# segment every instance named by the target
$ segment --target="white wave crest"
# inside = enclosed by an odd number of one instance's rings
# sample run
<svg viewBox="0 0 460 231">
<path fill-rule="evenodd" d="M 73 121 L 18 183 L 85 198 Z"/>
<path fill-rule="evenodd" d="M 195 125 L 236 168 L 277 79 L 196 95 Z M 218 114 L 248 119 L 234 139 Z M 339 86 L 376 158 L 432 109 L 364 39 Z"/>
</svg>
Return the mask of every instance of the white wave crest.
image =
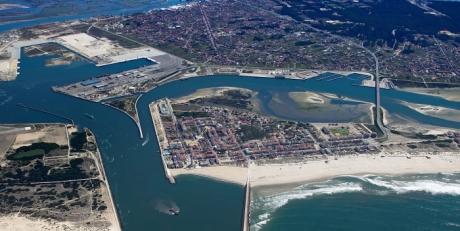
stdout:
<svg viewBox="0 0 460 231">
<path fill-rule="evenodd" d="M 259 220 L 256 224 L 255 223 L 251 229 L 257 231 L 261 229 L 263 225 L 264 225 L 270 221 L 270 213 L 265 213 L 260 215 L 259 214 L 258 219 Z"/>
<path fill-rule="evenodd" d="M 354 192 L 364 190 L 359 183 L 352 183 L 346 182 L 344 183 L 340 183 L 336 185 L 325 185 L 322 187 L 312 189 L 298 188 L 297 190 L 273 196 L 267 198 L 268 200 L 266 204 L 273 208 L 278 208 L 287 204 L 290 200 L 301 199 L 316 195 L 334 194 L 339 193 Z"/>
<path fill-rule="evenodd" d="M 451 183 L 439 181 L 431 180 L 402 181 L 390 180 L 383 180 L 379 178 L 365 178 L 366 181 L 374 185 L 389 189 L 397 193 L 420 192 L 424 192 L 429 193 L 435 195 L 443 194 L 452 195 L 460 195 L 460 184 L 456 183 Z"/>
<path fill-rule="evenodd" d="M 449 195 L 460 196 L 460 183 L 457 179 L 458 175 L 449 176 L 445 176 L 440 180 L 427 178 L 431 176 L 411 176 L 407 178 L 396 178 L 388 176 L 365 175 L 363 176 L 341 176 L 358 179 L 348 183 L 349 179 L 343 178 L 337 178 L 325 182 L 306 184 L 295 188 L 290 191 L 259 198 L 252 204 L 255 211 L 262 211 L 262 214 L 255 217 L 252 228 L 257 231 L 270 221 L 272 213 L 292 200 L 308 198 L 314 196 L 327 195 L 354 192 L 359 192 L 370 193 L 380 195 L 385 195 L 388 193 L 395 193 L 400 194 L 414 192 L 425 192 L 434 195 Z M 367 191 L 366 183 L 380 187 L 380 189 Z"/>
<path fill-rule="evenodd" d="M 447 226 L 456 227 L 460 227 L 460 224 L 452 222 L 447 222 L 449 223 L 446 223 Z"/>
<path fill-rule="evenodd" d="M 270 220 L 270 213 L 283 206 L 287 204 L 290 200 L 302 199 L 318 195 L 328 195 L 341 193 L 354 192 L 362 191 L 363 189 L 359 183 L 353 183 L 346 182 L 333 185 L 328 184 L 316 185 L 311 185 L 307 184 L 296 188 L 292 191 L 282 193 L 262 198 L 258 204 L 263 211 L 267 211 L 268 212 L 258 216 L 256 222 L 253 226 L 254 230 L 258 230 Z"/>
</svg>

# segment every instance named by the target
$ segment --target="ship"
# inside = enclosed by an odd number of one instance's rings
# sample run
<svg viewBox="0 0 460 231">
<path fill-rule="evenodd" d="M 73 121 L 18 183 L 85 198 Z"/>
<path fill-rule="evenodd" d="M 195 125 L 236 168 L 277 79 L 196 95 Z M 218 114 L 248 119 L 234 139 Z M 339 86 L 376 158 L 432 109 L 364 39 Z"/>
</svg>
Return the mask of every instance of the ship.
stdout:
<svg viewBox="0 0 460 231">
<path fill-rule="evenodd" d="M 179 215 L 180 212 L 179 209 L 175 208 L 170 208 L 168 211 L 170 215 L 176 216 Z"/>
</svg>

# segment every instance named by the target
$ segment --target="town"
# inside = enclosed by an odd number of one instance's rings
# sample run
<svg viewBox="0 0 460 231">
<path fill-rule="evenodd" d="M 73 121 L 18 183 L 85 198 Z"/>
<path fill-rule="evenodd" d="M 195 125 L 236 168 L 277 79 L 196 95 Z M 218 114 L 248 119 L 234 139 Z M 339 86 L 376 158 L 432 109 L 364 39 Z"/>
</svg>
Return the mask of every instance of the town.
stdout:
<svg viewBox="0 0 460 231">
<path fill-rule="evenodd" d="M 406 29 L 410 32 L 401 32 L 400 37 L 391 35 L 391 30 L 386 36 L 391 36 L 388 42 L 378 37 L 372 40 L 368 37 L 375 36 L 371 28 L 359 30 L 353 29 L 373 26 L 371 21 L 357 21 L 342 14 L 348 7 L 360 10 L 372 9 L 374 3 L 361 2 L 349 5 L 347 1 L 326 1 L 322 2 L 308 1 L 288 1 L 284 2 L 264 0 L 257 0 L 250 3 L 235 0 L 229 1 L 218 0 L 216 1 L 191 3 L 184 7 L 134 15 L 123 19 L 109 18 L 103 22 L 106 30 L 136 38 L 145 43 L 199 64 L 210 65 L 271 67 L 314 69 L 320 70 L 361 71 L 373 73 L 374 67 L 369 53 L 375 54 L 379 61 L 382 77 L 394 79 L 402 86 L 416 86 L 425 87 L 458 85 L 460 73 L 458 71 L 460 52 L 458 41 L 459 35 L 442 29 L 427 32 L 422 28 Z M 411 9 L 416 14 L 424 14 L 416 9 Z M 436 16 L 425 14 L 426 20 Z M 388 25 L 379 25 L 386 29 Z M 315 17 L 307 17 L 313 13 Z M 410 33 L 405 39 L 405 33 Z"/>
<path fill-rule="evenodd" d="M 343 124 L 314 124 L 288 121 L 284 121 L 259 115 L 251 111 L 234 109 L 226 107 L 210 106 L 201 106 L 185 104 L 174 104 L 167 98 L 154 103 L 150 106 L 159 139 L 163 157 L 168 168 L 202 167 L 216 165 L 224 165 L 247 166 L 249 161 L 288 160 L 298 162 L 304 159 L 313 158 L 323 155 L 340 155 L 378 152 L 376 140 L 377 134 L 362 124 L 353 124 L 349 123 Z"/>
</svg>

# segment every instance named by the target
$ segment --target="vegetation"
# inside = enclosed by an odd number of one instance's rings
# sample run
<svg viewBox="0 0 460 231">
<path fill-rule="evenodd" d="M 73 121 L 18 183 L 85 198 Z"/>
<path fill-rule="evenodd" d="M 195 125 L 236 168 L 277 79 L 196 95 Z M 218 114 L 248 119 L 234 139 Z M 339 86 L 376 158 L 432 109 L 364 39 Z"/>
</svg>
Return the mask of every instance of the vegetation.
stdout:
<svg viewBox="0 0 460 231">
<path fill-rule="evenodd" d="M 54 150 L 59 148 L 59 145 L 55 143 L 49 143 L 42 142 L 38 143 L 34 143 L 31 145 L 18 148 L 14 153 L 8 156 L 7 155 L 7 159 L 12 160 L 20 160 L 24 161 L 36 159 L 36 158 L 40 158 L 44 155 Z"/>
<path fill-rule="evenodd" d="M 230 90 L 225 92 L 223 96 L 217 96 L 210 98 L 203 98 L 197 99 L 190 101 L 191 103 L 200 104 L 210 104 L 226 106 L 235 108 L 246 109 L 251 109 L 252 104 L 251 103 L 250 98 L 253 96 L 249 93 L 248 93 L 238 90 Z"/>
<path fill-rule="evenodd" d="M 241 138 L 242 136 L 243 141 L 253 140 L 257 139 L 261 139 L 267 136 L 268 134 L 269 133 L 260 128 L 255 126 L 247 125 L 242 125 L 240 129 L 240 131 L 242 134 Z"/>
<path fill-rule="evenodd" d="M 73 151 L 81 151 L 85 143 L 87 142 L 86 137 L 86 133 L 84 132 L 75 132 L 71 134 L 70 141 L 70 145 Z"/>
<path fill-rule="evenodd" d="M 336 128 L 331 128 L 330 131 L 333 135 L 334 134 L 340 136 L 348 136 L 349 134 L 349 129 L 345 127 L 338 127 Z"/>
<path fill-rule="evenodd" d="M 209 113 L 200 111 L 174 111 L 175 116 L 178 117 L 191 117 L 195 118 L 202 117 L 209 117 Z"/>
</svg>

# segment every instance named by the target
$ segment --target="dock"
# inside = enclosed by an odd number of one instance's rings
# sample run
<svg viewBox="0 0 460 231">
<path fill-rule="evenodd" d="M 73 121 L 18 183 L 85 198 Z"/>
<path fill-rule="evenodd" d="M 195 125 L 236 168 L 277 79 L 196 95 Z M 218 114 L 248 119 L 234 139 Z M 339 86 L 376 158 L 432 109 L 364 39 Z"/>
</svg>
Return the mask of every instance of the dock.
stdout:
<svg viewBox="0 0 460 231">
<path fill-rule="evenodd" d="M 251 198 L 250 183 L 250 179 L 249 174 L 247 180 L 245 187 L 245 192 L 244 207 L 242 223 L 242 231 L 249 231 L 250 229 L 250 206 Z"/>
</svg>

